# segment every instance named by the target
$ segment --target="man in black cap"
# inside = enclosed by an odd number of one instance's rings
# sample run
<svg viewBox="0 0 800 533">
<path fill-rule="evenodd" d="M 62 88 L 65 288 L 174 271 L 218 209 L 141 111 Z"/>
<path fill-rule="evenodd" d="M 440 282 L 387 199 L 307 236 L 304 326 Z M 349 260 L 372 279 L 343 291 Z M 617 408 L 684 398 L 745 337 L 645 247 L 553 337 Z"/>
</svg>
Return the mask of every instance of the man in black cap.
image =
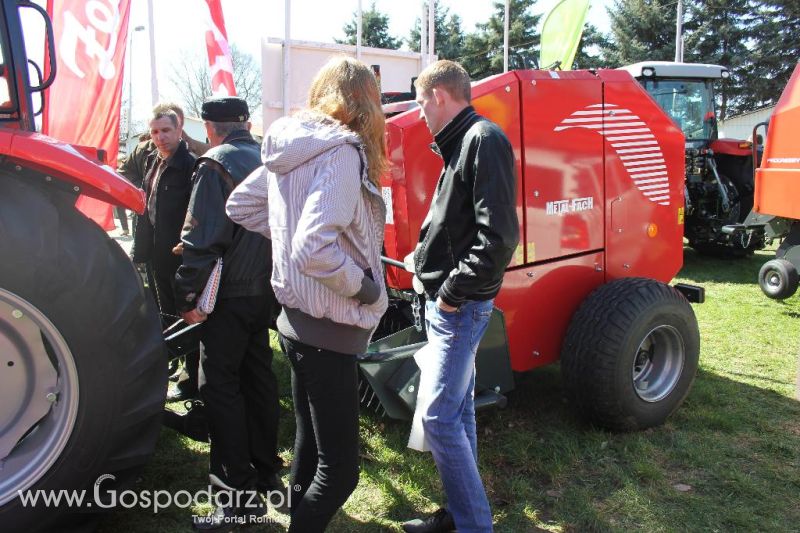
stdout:
<svg viewBox="0 0 800 533">
<path fill-rule="evenodd" d="M 201 322 L 201 352 L 200 393 L 205 405 L 211 442 L 210 481 L 227 496 L 211 515 L 195 522 L 197 529 L 219 529 L 239 520 L 261 515 L 265 512 L 252 507 L 256 491 L 269 494 L 272 504 L 278 497 L 271 491 L 283 490 L 282 482 L 277 474 L 283 463 L 277 455 L 278 398 L 276 378 L 271 368 L 272 356 L 268 332 L 277 304 L 271 288 L 271 242 L 264 237 L 234 224 L 225 214 L 225 203 L 232 189 L 261 164 L 260 147 L 250 134 L 249 111 L 245 100 L 228 97 L 209 100 L 203 104 L 201 113 L 212 148 L 197 160 L 193 176 L 193 188 L 182 236 L 182 264 L 176 274 L 176 303 L 185 321 L 190 324 Z M 221 280 L 214 310 L 208 316 L 196 306 L 218 257 L 222 259 Z"/>
</svg>

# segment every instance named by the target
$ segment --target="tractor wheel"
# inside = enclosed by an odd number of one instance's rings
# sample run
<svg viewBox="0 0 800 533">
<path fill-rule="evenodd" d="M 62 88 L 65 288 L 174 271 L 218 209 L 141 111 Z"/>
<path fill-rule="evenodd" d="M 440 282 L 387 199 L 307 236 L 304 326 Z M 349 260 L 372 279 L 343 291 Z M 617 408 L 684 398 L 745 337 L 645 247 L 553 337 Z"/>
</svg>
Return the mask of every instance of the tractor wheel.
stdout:
<svg viewBox="0 0 800 533">
<path fill-rule="evenodd" d="M 797 270 L 790 261 L 783 259 L 774 259 L 765 263 L 761 268 L 759 272 L 759 285 L 766 296 L 773 299 L 780 300 L 788 298 L 795 294 L 800 282 L 800 277 Z"/>
<path fill-rule="evenodd" d="M 693 310 L 683 295 L 672 287 L 650 279 L 625 277 L 602 286 L 589 295 L 573 317 L 562 349 L 561 367 L 568 398 L 590 422 L 613 430 L 637 430 L 659 425 L 677 409 L 689 392 L 697 370 L 699 355 L 699 330 Z"/>
<path fill-rule="evenodd" d="M 5 175 L 0 175 L 0 370 L 0 522 L 7 531 L 65 530 L 97 517 L 109 501 L 107 490 L 127 486 L 152 453 L 158 437 L 166 390 L 166 363 L 157 310 L 126 254 L 99 227 L 73 208 L 71 198 L 56 197 L 63 193 L 47 190 Z M 45 492 L 86 490 L 83 507 L 47 505 L 40 501 Z M 41 496 L 38 505 L 23 503 L 20 493 Z M 92 503 L 97 478 L 103 483 L 97 490 L 107 499 Z"/>
</svg>

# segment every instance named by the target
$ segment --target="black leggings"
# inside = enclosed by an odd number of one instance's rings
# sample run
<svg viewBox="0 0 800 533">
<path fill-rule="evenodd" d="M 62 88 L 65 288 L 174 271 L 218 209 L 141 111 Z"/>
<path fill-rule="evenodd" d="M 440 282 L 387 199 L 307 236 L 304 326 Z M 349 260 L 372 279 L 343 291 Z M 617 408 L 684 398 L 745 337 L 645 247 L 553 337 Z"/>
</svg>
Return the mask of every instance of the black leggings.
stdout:
<svg viewBox="0 0 800 533">
<path fill-rule="evenodd" d="M 280 335 L 280 343 L 292 366 L 292 389 L 296 421 L 296 434 L 291 474 L 292 497 L 290 533 L 308 533 L 323 532 L 333 516 L 356 488 L 359 476 L 359 411 L 356 355 L 334 352 L 309 346 Z"/>
</svg>

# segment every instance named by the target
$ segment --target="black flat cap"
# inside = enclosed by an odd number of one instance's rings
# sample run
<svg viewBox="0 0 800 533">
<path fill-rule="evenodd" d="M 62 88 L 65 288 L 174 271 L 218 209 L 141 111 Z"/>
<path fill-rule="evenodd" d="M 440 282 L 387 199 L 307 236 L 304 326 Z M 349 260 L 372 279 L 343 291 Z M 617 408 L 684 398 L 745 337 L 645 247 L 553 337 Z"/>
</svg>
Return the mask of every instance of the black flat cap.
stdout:
<svg viewBox="0 0 800 533">
<path fill-rule="evenodd" d="M 220 97 L 210 99 L 204 102 L 201 109 L 201 119 L 213 122 L 245 122 L 249 119 L 250 115 L 246 101 L 237 97 Z"/>
</svg>

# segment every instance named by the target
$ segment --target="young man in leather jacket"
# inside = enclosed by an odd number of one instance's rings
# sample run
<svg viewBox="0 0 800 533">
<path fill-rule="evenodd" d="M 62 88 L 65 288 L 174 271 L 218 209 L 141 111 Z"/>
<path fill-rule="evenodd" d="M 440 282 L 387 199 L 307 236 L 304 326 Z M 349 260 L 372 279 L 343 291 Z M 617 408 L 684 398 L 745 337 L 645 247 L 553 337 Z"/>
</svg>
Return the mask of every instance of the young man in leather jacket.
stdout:
<svg viewBox="0 0 800 533">
<path fill-rule="evenodd" d="M 456 62 L 442 60 L 427 67 L 416 80 L 417 98 L 423 117 L 435 140 L 433 147 L 445 161 L 414 256 L 415 273 L 427 297 L 425 316 L 428 344 L 424 349 L 419 395 L 425 401 L 418 403 L 427 446 L 432 451 L 448 500 L 447 509 L 441 509 L 426 519 L 407 522 L 403 527 L 407 532 L 458 531 L 492 531 L 492 516 L 477 466 L 477 448 L 474 404 L 475 358 L 477 347 L 487 327 L 493 307 L 493 300 L 501 286 L 504 273 L 519 239 L 519 224 L 516 212 L 516 176 L 512 145 L 499 127 L 475 112 L 471 105 L 470 80 L 466 71 Z"/>
</svg>

